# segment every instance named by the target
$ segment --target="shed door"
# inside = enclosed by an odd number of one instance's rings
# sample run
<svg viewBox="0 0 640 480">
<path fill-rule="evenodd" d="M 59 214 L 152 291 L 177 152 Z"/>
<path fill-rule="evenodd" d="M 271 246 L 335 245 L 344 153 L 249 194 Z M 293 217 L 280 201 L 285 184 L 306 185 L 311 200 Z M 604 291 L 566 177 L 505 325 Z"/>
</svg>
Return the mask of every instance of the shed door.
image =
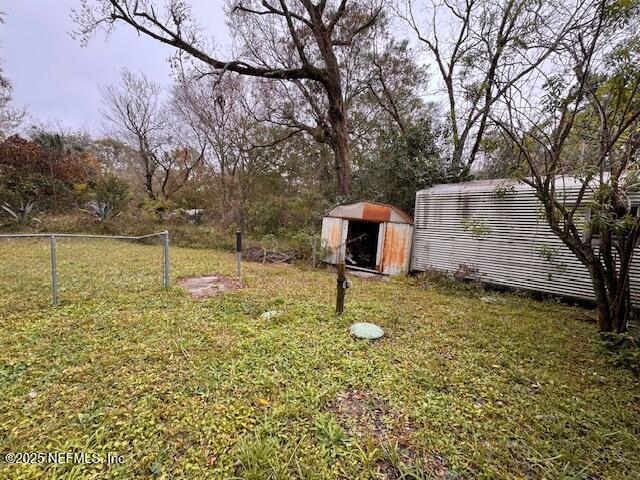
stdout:
<svg viewBox="0 0 640 480">
<path fill-rule="evenodd" d="M 382 273 L 390 275 L 396 275 L 408 273 L 409 268 L 413 226 L 408 224 L 392 223 L 384 223 L 385 227 L 384 244 L 382 256 Z"/>
<path fill-rule="evenodd" d="M 337 264 L 340 259 L 344 259 L 345 247 L 348 224 L 348 220 L 344 220 L 340 218 L 328 217 L 323 217 L 321 239 L 322 248 L 329 250 L 328 254 L 323 260 L 324 262 L 332 264 Z"/>
</svg>

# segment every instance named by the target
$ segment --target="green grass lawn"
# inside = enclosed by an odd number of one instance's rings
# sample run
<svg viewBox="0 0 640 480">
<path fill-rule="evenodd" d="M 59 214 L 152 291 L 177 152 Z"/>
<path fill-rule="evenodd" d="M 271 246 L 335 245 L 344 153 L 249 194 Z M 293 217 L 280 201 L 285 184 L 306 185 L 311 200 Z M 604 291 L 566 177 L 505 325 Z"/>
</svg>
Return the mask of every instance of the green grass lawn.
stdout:
<svg viewBox="0 0 640 480">
<path fill-rule="evenodd" d="M 0 246 L 0 453 L 28 451 L 110 453 L 125 456 L 122 464 L 0 465 L 0 478 L 323 478 L 488 478 L 574 478 L 597 479 L 640 478 L 640 384 L 628 371 L 614 368 L 597 339 L 595 324 L 585 321 L 592 311 L 495 292 L 496 303 L 480 302 L 481 292 L 419 287 L 406 278 L 385 283 L 355 279 L 347 297 L 347 311 L 341 318 L 333 315 L 335 278 L 331 271 L 246 263 L 246 289 L 208 300 L 194 300 L 177 287 L 162 291 L 160 247 L 99 241 L 58 241 L 61 306 L 50 307 L 48 243 L 32 241 L 1 241 Z M 215 273 L 233 275 L 236 257 L 215 251 L 174 248 L 171 252 L 174 282 L 181 277 Z M 379 342 L 354 341 L 347 331 L 353 321 L 369 321 L 382 325 L 387 335 Z M 268 309 L 283 312 L 267 321 L 259 316 Z"/>
</svg>

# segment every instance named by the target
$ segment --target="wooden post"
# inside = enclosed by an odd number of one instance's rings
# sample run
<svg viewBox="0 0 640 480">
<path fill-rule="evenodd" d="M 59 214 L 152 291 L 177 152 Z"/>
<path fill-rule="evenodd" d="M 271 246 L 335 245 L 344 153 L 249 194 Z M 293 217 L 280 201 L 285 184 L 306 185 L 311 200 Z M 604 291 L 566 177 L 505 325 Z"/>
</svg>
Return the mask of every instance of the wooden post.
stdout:
<svg viewBox="0 0 640 480">
<path fill-rule="evenodd" d="M 345 298 L 346 286 L 346 268 L 344 262 L 339 262 L 337 265 L 337 288 L 336 311 L 337 314 L 342 314 L 344 311 Z"/>
<path fill-rule="evenodd" d="M 236 234 L 236 239 L 237 261 L 237 277 L 240 281 L 242 274 L 242 235 L 241 231 L 237 231 Z"/>
</svg>

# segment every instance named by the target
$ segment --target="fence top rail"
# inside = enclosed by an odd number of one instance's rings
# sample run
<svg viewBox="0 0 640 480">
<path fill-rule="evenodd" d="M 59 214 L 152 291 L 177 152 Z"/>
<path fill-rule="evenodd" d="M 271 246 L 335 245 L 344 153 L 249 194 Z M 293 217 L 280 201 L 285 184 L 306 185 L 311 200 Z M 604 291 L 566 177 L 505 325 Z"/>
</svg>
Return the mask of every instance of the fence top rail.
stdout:
<svg viewBox="0 0 640 480">
<path fill-rule="evenodd" d="M 105 239 L 128 240 L 138 240 L 151 237 L 168 235 L 168 231 L 164 231 L 140 236 L 128 236 L 106 235 L 73 234 L 67 233 L 50 233 L 28 234 L 0 234 L 0 239 L 5 238 L 49 238 L 53 237 L 60 238 L 84 238 Z"/>
</svg>

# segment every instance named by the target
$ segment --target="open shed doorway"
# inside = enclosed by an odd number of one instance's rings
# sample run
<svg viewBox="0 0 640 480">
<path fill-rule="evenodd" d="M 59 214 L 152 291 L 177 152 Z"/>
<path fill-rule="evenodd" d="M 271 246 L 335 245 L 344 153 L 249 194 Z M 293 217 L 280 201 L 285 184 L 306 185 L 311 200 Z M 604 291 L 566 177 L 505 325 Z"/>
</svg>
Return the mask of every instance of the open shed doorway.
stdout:
<svg viewBox="0 0 640 480">
<path fill-rule="evenodd" d="M 376 266 L 378 243 L 378 239 L 380 223 L 353 220 L 349 220 L 346 242 L 345 257 L 345 262 L 348 266 L 371 270 L 375 270 Z"/>
<path fill-rule="evenodd" d="M 327 252 L 323 259 L 324 262 L 335 265 L 344 262 L 349 269 L 358 269 L 388 275 L 399 275 L 408 273 L 411 259 L 411 248 L 413 229 L 413 220 L 409 215 L 395 206 L 366 201 L 337 205 L 323 216 L 322 223 L 321 245 Z"/>
</svg>

